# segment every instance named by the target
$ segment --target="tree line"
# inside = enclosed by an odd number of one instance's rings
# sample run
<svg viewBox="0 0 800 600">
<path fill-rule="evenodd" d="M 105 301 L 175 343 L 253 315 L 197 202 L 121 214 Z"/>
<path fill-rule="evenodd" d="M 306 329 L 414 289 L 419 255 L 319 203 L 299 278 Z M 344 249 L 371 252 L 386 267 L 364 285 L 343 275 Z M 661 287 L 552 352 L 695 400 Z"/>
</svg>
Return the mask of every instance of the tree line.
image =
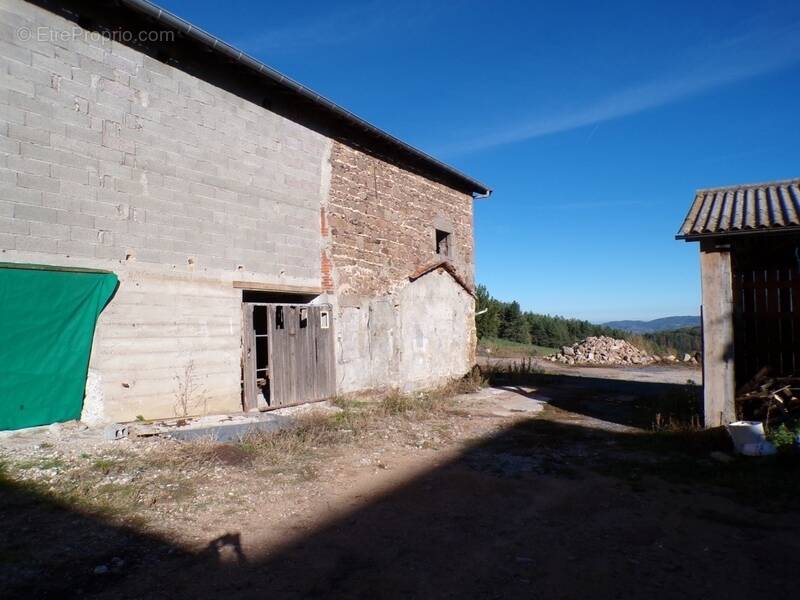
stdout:
<svg viewBox="0 0 800 600">
<path fill-rule="evenodd" d="M 680 353 L 686 353 L 693 354 L 702 350 L 702 331 L 700 326 L 690 327 L 645 334 L 642 337 L 656 348 L 662 349 L 662 353 L 668 350 Z"/>
<path fill-rule="evenodd" d="M 493 298 L 484 285 L 479 285 L 476 290 L 476 312 L 487 311 L 476 316 L 476 329 L 479 338 L 500 338 L 522 343 L 531 343 L 539 346 L 554 347 L 569 345 L 590 336 L 607 336 L 621 338 L 626 334 L 622 331 L 594 324 L 588 321 L 540 314 L 522 310 L 517 301 L 505 302 Z"/>
<path fill-rule="evenodd" d="M 478 285 L 476 291 L 476 314 L 476 328 L 479 339 L 498 338 L 516 342 L 554 348 L 572 344 L 590 336 L 606 336 L 627 340 L 649 352 L 664 354 L 672 352 L 686 352 L 691 353 L 699 350 L 701 343 L 700 328 L 696 327 L 641 335 L 634 335 L 627 332 L 582 320 L 541 314 L 521 310 L 520 304 L 516 301 L 506 302 L 495 299 L 484 285 Z"/>
</svg>

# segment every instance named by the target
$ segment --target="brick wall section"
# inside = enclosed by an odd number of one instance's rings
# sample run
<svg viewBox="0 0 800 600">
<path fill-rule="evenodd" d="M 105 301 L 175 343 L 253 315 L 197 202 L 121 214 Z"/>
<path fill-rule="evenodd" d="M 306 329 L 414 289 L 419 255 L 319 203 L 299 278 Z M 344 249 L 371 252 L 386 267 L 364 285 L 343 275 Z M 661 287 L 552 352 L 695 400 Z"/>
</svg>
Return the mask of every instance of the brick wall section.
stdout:
<svg viewBox="0 0 800 600">
<path fill-rule="evenodd" d="M 323 250 L 321 253 L 321 287 L 325 293 L 333 293 L 335 287 L 333 277 L 333 265 L 329 255 L 329 251 Z"/>
<path fill-rule="evenodd" d="M 330 231 L 327 219 L 327 212 L 325 206 L 320 206 L 320 232 L 324 247 L 321 252 L 320 267 L 321 265 L 321 287 L 325 293 L 333 293 L 335 288 L 333 277 L 333 265 L 330 256 L 330 250 L 328 247 L 330 239 Z"/>
<path fill-rule="evenodd" d="M 327 220 L 330 231 L 330 258 L 333 263 L 338 296 L 378 296 L 392 293 L 407 282 L 410 275 L 421 266 L 436 260 L 435 228 L 452 230 L 452 261 L 458 272 L 470 285 L 474 285 L 472 199 L 469 195 L 457 191 L 342 144 L 334 142 L 331 152 L 331 173 Z"/>
</svg>

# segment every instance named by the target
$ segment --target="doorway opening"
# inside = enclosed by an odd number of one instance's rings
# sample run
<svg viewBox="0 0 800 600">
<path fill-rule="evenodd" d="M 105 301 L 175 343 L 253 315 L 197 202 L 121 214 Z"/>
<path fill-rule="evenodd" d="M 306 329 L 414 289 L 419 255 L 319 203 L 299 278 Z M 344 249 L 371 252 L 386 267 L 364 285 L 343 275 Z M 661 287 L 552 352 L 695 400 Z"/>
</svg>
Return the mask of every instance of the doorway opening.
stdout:
<svg viewBox="0 0 800 600">
<path fill-rule="evenodd" d="M 308 304 L 314 296 L 245 291 L 243 292 L 242 375 L 242 400 L 244 410 L 265 410 L 326 399 L 334 395 L 335 389 L 332 314 L 330 304 Z"/>
</svg>

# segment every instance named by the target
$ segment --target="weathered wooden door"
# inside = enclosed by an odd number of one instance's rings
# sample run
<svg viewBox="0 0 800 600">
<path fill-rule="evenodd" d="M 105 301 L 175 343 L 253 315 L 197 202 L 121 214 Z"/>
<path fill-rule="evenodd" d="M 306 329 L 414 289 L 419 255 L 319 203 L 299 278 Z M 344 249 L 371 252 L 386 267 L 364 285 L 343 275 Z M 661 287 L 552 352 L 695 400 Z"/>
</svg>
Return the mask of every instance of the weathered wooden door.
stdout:
<svg viewBox="0 0 800 600">
<path fill-rule="evenodd" d="M 774 375 L 789 375 L 800 373 L 800 236 L 783 236 L 771 238 L 756 238 L 752 240 L 738 240 L 734 248 L 734 264 L 733 277 L 735 374 L 737 386 L 746 383 L 762 368 L 769 367 Z"/>
<path fill-rule="evenodd" d="M 248 304 L 244 308 L 244 319 L 245 329 L 243 337 L 244 358 L 243 381 L 244 406 L 246 410 L 257 407 L 264 409 L 282 407 L 330 398 L 335 394 L 335 382 L 332 313 L 329 305 Z"/>
</svg>

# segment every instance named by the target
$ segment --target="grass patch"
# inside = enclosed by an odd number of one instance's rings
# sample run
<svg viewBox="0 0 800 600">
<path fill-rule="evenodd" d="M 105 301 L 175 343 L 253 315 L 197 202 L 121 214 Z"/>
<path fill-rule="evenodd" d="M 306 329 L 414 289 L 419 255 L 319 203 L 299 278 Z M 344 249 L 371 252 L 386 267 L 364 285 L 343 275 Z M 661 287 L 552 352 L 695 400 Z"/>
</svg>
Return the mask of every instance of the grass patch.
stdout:
<svg viewBox="0 0 800 600">
<path fill-rule="evenodd" d="M 335 415 L 312 412 L 297 417 L 294 426 L 274 432 L 256 432 L 245 437 L 238 445 L 241 450 L 253 456 L 254 460 L 272 465 L 289 463 L 310 457 L 317 449 L 331 446 L 352 438 L 355 432 L 352 427 L 356 416 L 349 411 L 343 411 Z M 342 426 L 348 424 L 349 428 Z"/>
<path fill-rule="evenodd" d="M 259 432 L 251 434 L 236 445 L 240 451 L 252 457 L 253 463 L 267 466 L 270 473 L 291 473 L 303 480 L 314 479 L 317 470 L 309 464 L 323 451 L 357 439 L 368 431 L 386 427 L 389 421 L 425 420 L 446 414 L 452 409 L 454 396 L 476 390 L 485 384 L 479 370 L 475 370 L 466 377 L 431 391 L 414 394 L 403 394 L 394 390 L 377 400 L 354 397 L 337 397 L 330 403 L 340 410 L 334 413 L 312 412 L 298 416 L 293 427 L 273 432 Z"/>
<path fill-rule="evenodd" d="M 499 386 L 508 385 L 542 385 L 552 380 L 552 376 L 544 372 L 539 366 L 534 363 L 532 358 L 524 358 L 507 365 L 494 365 L 486 367 L 483 372 L 484 376 L 490 384 Z"/>
<path fill-rule="evenodd" d="M 409 394 L 391 393 L 382 399 L 378 407 L 377 413 L 382 416 L 393 417 L 400 416 L 410 418 L 423 419 L 444 413 L 452 406 L 452 394 L 436 391 L 411 395 Z"/>
<path fill-rule="evenodd" d="M 82 453 L 74 458 L 34 458 L 23 461 L 5 462 L 0 470 L 0 489 L 7 498 L 26 498 L 31 507 L 57 506 L 126 526 L 143 525 L 145 521 L 143 510 L 158 502 L 189 502 L 195 496 L 193 479 L 199 473 L 183 471 L 181 454 L 161 451 L 142 455 L 117 449 L 106 454 L 94 455 Z M 143 498 L 154 499 L 144 503 Z"/>
<path fill-rule="evenodd" d="M 500 358 L 534 357 L 539 356 L 547 356 L 555 353 L 557 349 L 532 344 L 522 343 L 500 338 L 481 338 L 478 342 L 477 350 L 479 354 Z"/>
<path fill-rule="evenodd" d="M 13 464 L 13 467 L 19 470 L 39 469 L 40 470 L 61 469 L 65 467 L 66 463 L 61 459 L 57 457 L 44 457 L 42 458 L 34 458 L 17 461 Z"/>
<path fill-rule="evenodd" d="M 38 498 L 41 503 L 54 503 L 108 520 L 128 523 L 149 517 L 151 508 L 193 504 L 207 474 L 223 466 L 233 479 L 242 474 L 260 473 L 266 476 L 288 477 L 296 481 L 311 481 L 318 477 L 319 460 L 329 455 L 336 446 L 357 440 L 366 433 L 393 425 L 392 430 L 401 435 L 407 433 L 401 423 L 440 414 L 449 407 L 452 395 L 474 389 L 483 382 L 477 373 L 433 392 L 411 396 L 391 394 L 383 399 L 336 398 L 331 403 L 340 410 L 334 412 L 313 410 L 297 415 L 292 427 L 270 433 L 262 432 L 251 434 L 238 443 L 223 443 L 211 440 L 163 443 L 146 452 L 136 452 L 118 448 L 100 453 L 82 453 L 71 459 L 58 457 L 33 457 L 0 463 L 0 486 L 29 491 L 28 497 Z"/>
<path fill-rule="evenodd" d="M 117 461 L 111 458 L 106 457 L 102 457 L 94 460 L 91 465 L 93 469 L 104 472 L 105 473 L 109 473 L 118 463 Z"/>
</svg>

